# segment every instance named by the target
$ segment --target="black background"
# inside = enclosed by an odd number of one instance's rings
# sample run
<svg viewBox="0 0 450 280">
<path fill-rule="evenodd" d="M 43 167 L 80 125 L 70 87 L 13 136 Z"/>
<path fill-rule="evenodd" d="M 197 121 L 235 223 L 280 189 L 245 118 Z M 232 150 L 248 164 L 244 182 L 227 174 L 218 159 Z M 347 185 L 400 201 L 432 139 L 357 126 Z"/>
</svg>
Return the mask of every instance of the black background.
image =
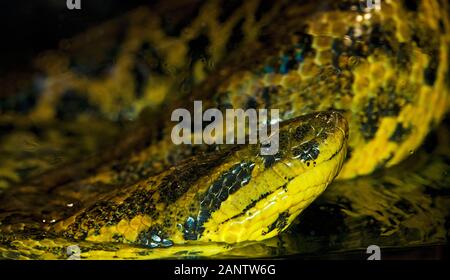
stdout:
<svg viewBox="0 0 450 280">
<path fill-rule="evenodd" d="M 69 10 L 66 5 L 66 0 L 4 0 L 0 2 L 0 18 L 1 34 L 2 40 L 0 40 L 0 75 L 14 70 L 18 70 L 27 65 L 31 58 L 43 50 L 56 48 L 61 39 L 68 38 L 98 23 L 118 15 L 122 14 L 131 9 L 143 4 L 151 4 L 155 1 L 149 0 L 81 0 L 81 10 Z"/>
</svg>

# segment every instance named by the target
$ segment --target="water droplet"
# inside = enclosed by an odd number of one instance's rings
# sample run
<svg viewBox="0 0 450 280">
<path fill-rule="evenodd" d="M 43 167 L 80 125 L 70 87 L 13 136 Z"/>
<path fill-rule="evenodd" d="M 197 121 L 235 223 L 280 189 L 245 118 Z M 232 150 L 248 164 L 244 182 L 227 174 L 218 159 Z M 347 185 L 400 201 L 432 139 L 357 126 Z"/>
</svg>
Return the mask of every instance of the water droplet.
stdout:
<svg viewBox="0 0 450 280">
<path fill-rule="evenodd" d="M 163 239 L 162 242 L 162 247 L 169 247 L 173 245 L 173 242 L 172 241 L 167 239 Z"/>
<path fill-rule="evenodd" d="M 157 235 L 153 234 L 151 238 L 152 238 L 152 240 L 159 243 L 160 241 L 161 243 L 161 237 L 160 237 Z"/>
</svg>

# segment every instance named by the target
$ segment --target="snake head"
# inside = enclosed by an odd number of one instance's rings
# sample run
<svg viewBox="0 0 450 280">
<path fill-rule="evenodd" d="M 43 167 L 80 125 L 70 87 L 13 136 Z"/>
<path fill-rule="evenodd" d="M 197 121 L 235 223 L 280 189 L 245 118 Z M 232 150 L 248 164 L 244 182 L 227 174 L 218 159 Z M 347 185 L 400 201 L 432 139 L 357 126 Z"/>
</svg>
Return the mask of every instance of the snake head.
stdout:
<svg viewBox="0 0 450 280">
<path fill-rule="evenodd" d="M 257 147 L 250 149 L 243 148 L 230 158 L 230 162 L 235 164 L 215 180 L 215 184 L 221 186 L 214 189 L 214 183 L 202 196 L 202 206 L 198 219 L 200 236 L 199 240 L 231 243 L 254 240 L 263 240 L 274 236 L 286 229 L 299 214 L 303 210 L 322 193 L 337 175 L 341 168 L 345 157 L 348 132 L 347 122 L 341 114 L 336 111 L 329 111 L 310 114 L 280 123 L 279 129 L 269 137 L 279 137 L 279 148 L 278 153 L 271 155 L 262 155 Z M 219 199 L 223 191 L 227 193 L 226 199 Z"/>
</svg>

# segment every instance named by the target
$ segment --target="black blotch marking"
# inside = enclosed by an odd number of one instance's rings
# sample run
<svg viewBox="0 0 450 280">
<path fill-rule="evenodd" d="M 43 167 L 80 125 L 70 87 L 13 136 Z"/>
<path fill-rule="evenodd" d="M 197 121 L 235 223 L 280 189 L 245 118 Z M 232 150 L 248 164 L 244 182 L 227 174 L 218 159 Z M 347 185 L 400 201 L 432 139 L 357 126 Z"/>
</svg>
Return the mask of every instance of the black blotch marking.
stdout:
<svg viewBox="0 0 450 280">
<path fill-rule="evenodd" d="M 289 212 L 287 211 L 283 211 L 285 212 L 280 213 L 277 218 L 272 224 L 268 226 L 267 231 L 263 231 L 261 235 L 265 235 L 273 231 L 274 230 L 278 230 L 278 233 L 282 231 L 287 225 L 287 223 L 289 216 Z"/>
<path fill-rule="evenodd" d="M 433 86 L 436 80 L 437 76 L 437 70 L 439 66 L 439 54 L 437 50 L 434 50 L 430 52 L 430 59 L 429 63 L 427 67 L 424 71 L 424 78 L 427 85 L 432 86 Z"/>
<path fill-rule="evenodd" d="M 167 13 L 161 16 L 161 26 L 167 35 L 173 37 L 179 37 L 184 28 L 185 28 L 198 16 L 201 9 L 206 1 L 196 1 L 196 3 L 192 5 L 188 5 L 183 7 L 183 13 Z M 181 18 L 179 17 L 181 14 Z"/>
<path fill-rule="evenodd" d="M 402 198 L 393 205 L 398 208 L 404 212 L 408 214 L 416 214 L 417 211 L 414 209 L 414 205 L 406 199 Z"/>
<path fill-rule="evenodd" d="M 258 107 L 258 103 L 256 99 L 252 96 L 249 96 L 246 102 L 246 109 L 257 109 Z"/>
<path fill-rule="evenodd" d="M 381 49 L 388 53 L 392 54 L 394 49 L 393 48 L 391 44 L 392 38 L 396 38 L 393 35 L 391 30 L 388 30 L 384 28 L 379 24 L 375 24 L 372 29 L 369 36 L 369 46 L 370 52 L 371 54 L 374 49 Z"/>
<path fill-rule="evenodd" d="M 208 190 L 202 197 L 200 201 L 200 210 L 196 226 L 196 232 L 201 235 L 203 233 L 204 229 L 203 225 L 211 216 L 213 212 L 220 208 L 221 203 L 225 201 L 228 197 L 250 182 L 252 171 L 254 167 L 254 163 L 250 162 L 243 162 L 235 165 L 219 176 L 217 180 L 212 184 Z"/>
<path fill-rule="evenodd" d="M 91 104 L 85 94 L 79 92 L 75 90 L 70 89 L 63 93 L 58 103 L 55 108 L 56 116 L 59 120 L 69 121 L 71 120 L 75 120 L 78 115 L 84 113 L 95 114 L 99 112 L 99 108 L 95 105 Z"/>
<path fill-rule="evenodd" d="M 191 59 L 191 63 L 193 64 L 194 62 L 198 60 L 206 57 L 206 52 L 207 48 L 210 43 L 210 40 L 207 35 L 203 34 L 200 34 L 200 35 L 193 39 L 189 41 L 188 46 L 189 50 L 188 54 Z"/>
<path fill-rule="evenodd" d="M 379 125 L 379 114 L 377 109 L 376 102 L 374 98 L 371 98 L 363 110 L 364 114 L 362 117 L 361 123 L 360 130 L 364 138 L 364 139 L 368 140 L 373 139 L 378 129 Z"/>
<path fill-rule="evenodd" d="M 296 128 L 293 135 L 296 140 L 300 140 L 304 139 L 307 134 L 311 131 L 311 128 L 312 127 L 303 125 Z"/>
<path fill-rule="evenodd" d="M 305 58 L 314 52 L 312 45 L 312 36 L 308 34 L 301 32 L 295 32 L 295 36 L 296 40 L 295 44 L 291 44 L 283 50 L 282 55 L 278 57 L 277 61 L 274 63 L 267 63 L 267 65 L 273 64 L 275 70 L 282 74 L 287 74 L 290 70 L 294 70 L 298 69 L 300 64 L 304 61 Z"/>
<path fill-rule="evenodd" d="M 411 128 L 409 127 L 404 127 L 402 123 L 397 123 L 396 127 L 394 131 L 388 140 L 394 142 L 399 143 L 403 142 L 405 139 L 405 138 L 409 136 L 411 132 Z"/>
<path fill-rule="evenodd" d="M 276 153 L 278 154 L 272 155 L 261 155 L 264 161 L 264 168 L 267 169 L 268 169 L 273 166 L 276 162 L 280 160 L 281 158 L 280 154 Z"/>
<path fill-rule="evenodd" d="M 431 86 L 434 84 L 437 77 L 437 70 L 439 66 L 439 38 L 435 35 L 440 31 L 425 27 L 417 27 L 413 29 L 412 41 L 416 43 L 418 47 L 422 49 L 422 52 L 427 54 L 431 57 L 428 65 L 424 72 L 424 79 L 427 85 Z"/>
<path fill-rule="evenodd" d="M 292 149 L 292 153 L 295 158 L 298 158 L 304 162 L 308 162 L 308 161 L 317 159 L 318 155 L 320 154 L 318 141 L 312 140 L 299 146 Z"/>
<path fill-rule="evenodd" d="M 145 85 L 149 78 L 152 72 L 156 73 L 160 75 L 164 75 L 165 73 L 163 65 L 163 60 L 155 48 L 148 42 L 144 42 L 140 48 L 137 52 L 135 56 L 135 61 L 134 65 L 132 69 L 133 76 L 135 77 L 135 93 L 138 98 L 142 97 L 144 91 Z"/>
<path fill-rule="evenodd" d="M 398 67 L 399 66 L 403 69 L 410 69 L 411 63 L 411 59 L 410 55 L 411 53 L 411 48 L 409 44 L 405 43 L 400 43 L 397 52 L 397 57 L 396 55 Z"/>
<path fill-rule="evenodd" d="M 271 167 L 275 164 L 276 160 L 276 159 L 275 155 L 264 155 L 262 156 L 264 159 L 264 168 L 267 169 Z"/>
<path fill-rule="evenodd" d="M 229 38 L 226 44 L 226 52 L 230 52 L 238 47 L 242 42 L 244 38 L 243 23 L 244 25 L 245 19 L 246 18 L 242 18 L 236 23 L 231 32 L 231 36 Z"/>
<path fill-rule="evenodd" d="M 350 160 L 352 156 L 353 149 L 349 146 L 347 148 L 346 159 L 345 157 L 344 162 L 346 162 Z"/>
<path fill-rule="evenodd" d="M 403 3 L 404 5 L 408 10 L 416 12 L 417 11 L 419 6 L 420 0 L 403 0 Z"/>
<path fill-rule="evenodd" d="M 271 9 L 274 5 L 276 1 L 266 0 L 261 0 L 259 3 L 259 4 L 255 13 L 255 20 L 258 21 L 261 19 L 264 14 L 271 10 Z"/>
<path fill-rule="evenodd" d="M 374 101 L 376 108 L 376 112 L 381 116 L 385 116 L 392 117 L 396 116 L 400 113 L 401 107 L 400 105 L 401 101 L 409 102 L 400 96 L 402 95 L 397 94 L 395 87 L 396 87 L 395 81 L 391 80 L 385 88 L 380 87 L 378 93 L 378 98 L 376 102 Z"/>
<path fill-rule="evenodd" d="M 224 23 L 242 4 L 244 2 L 241 0 L 221 0 L 220 3 L 220 7 L 222 7 L 218 19 L 220 23 Z"/>
</svg>

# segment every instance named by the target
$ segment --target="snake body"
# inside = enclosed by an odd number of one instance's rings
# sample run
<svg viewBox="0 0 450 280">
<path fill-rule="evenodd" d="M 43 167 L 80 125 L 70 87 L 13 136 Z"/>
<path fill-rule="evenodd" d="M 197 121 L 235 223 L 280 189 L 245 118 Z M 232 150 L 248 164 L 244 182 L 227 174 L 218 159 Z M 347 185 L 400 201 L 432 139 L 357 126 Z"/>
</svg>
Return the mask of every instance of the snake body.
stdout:
<svg viewBox="0 0 450 280">
<path fill-rule="evenodd" d="M 64 248 L 71 243 L 83 244 L 84 253 L 106 251 L 105 244 L 132 244 L 146 248 L 167 247 L 182 244 L 234 243 L 267 239 L 283 231 L 334 179 L 345 180 L 397 164 L 418 147 L 426 135 L 442 118 L 448 107 L 449 73 L 449 6 L 445 1 L 382 1 L 380 9 L 370 9 L 359 1 L 304 1 L 188 1 L 184 4 L 162 3 L 156 8 L 157 16 L 147 8 L 141 8 L 72 39 L 62 41 L 59 50 L 41 54 L 35 62 L 40 74 L 33 76 L 30 92 L 6 96 L 2 102 L 2 123 L 14 122 L 17 127 L 29 129 L 27 121 L 32 120 L 36 127 L 64 127 L 69 123 L 83 125 L 92 121 L 111 123 L 134 121 L 127 136 L 119 135 L 119 143 L 106 152 L 94 145 L 97 152 L 91 159 L 60 165 L 52 170 L 37 154 L 31 158 L 36 175 L 28 178 L 14 177 L 19 184 L 8 188 L 1 196 L 0 231 L 1 251 L 5 257 L 55 258 L 64 256 Z M 181 107 L 190 108 L 194 100 L 202 100 L 206 108 L 280 108 L 280 152 L 274 156 L 261 156 L 258 144 L 232 147 L 174 145 L 170 138 L 170 112 Z M 18 153 L 11 152 L 2 167 L 3 173 L 16 175 L 18 170 L 31 161 L 17 160 Z M 60 148 L 76 151 L 66 157 L 78 161 L 77 148 L 70 149 L 71 141 L 55 142 Z M 31 106 L 25 106 L 28 94 L 37 95 Z M 88 136 L 97 145 L 103 141 L 102 137 Z M 174 12 L 173 7 L 186 9 L 186 13 Z M 96 49 L 90 46 L 98 41 Z"/>
</svg>

